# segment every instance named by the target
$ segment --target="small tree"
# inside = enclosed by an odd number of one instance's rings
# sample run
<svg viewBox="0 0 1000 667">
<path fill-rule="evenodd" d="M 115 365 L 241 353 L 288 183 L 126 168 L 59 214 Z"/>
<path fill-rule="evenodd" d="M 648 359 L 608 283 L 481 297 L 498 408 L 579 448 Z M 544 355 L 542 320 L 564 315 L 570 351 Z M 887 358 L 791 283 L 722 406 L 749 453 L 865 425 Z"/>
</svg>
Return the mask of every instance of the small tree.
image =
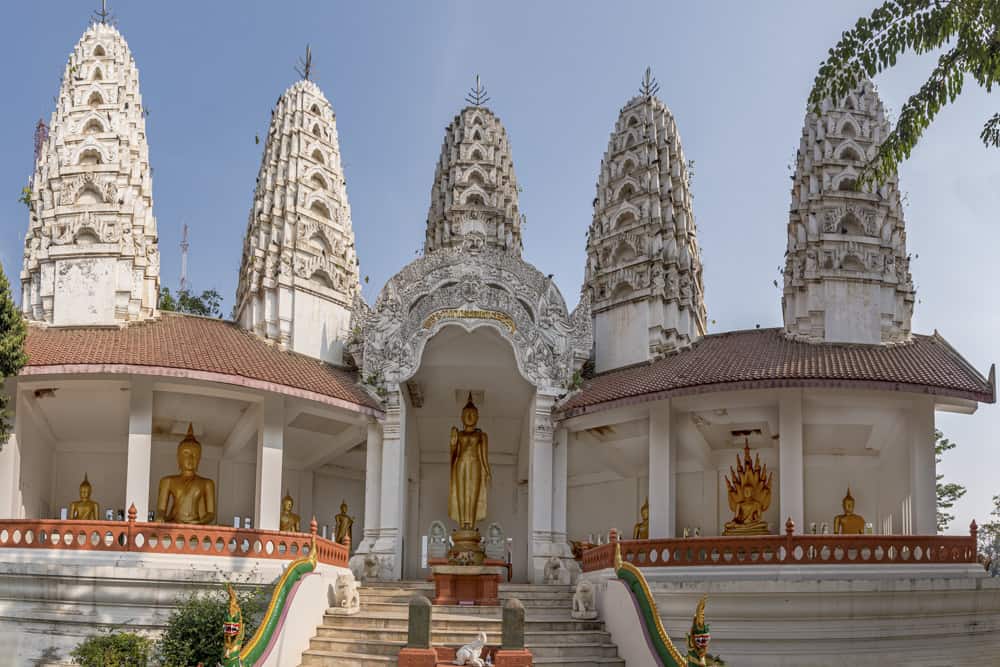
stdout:
<svg viewBox="0 0 1000 667">
<path fill-rule="evenodd" d="M 223 625 L 228 609 L 228 595 L 221 586 L 209 591 L 196 592 L 180 599 L 178 605 L 170 615 L 166 629 L 157 646 L 157 658 L 164 667 L 186 667 L 199 664 L 214 665 L 220 663 L 223 653 Z M 251 591 L 238 591 L 237 596 L 241 609 L 246 631 L 245 635 L 247 642 L 256 631 L 268 599 L 267 588 Z"/>
<path fill-rule="evenodd" d="M 76 647 L 70 654 L 76 663 L 85 667 L 146 667 L 149 661 L 153 643 L 150 639 L 133 633 L 125 632 L 112 632 L 104 634 L 100 634 L 89 637 Z"/>
<path fill-rule="evenodd" d="M 993 496 L 993 507 L 987 521 L 980 525 L 978 530 L 979 550 L 985 552 L 990 550 L 1000 536 L 1000 494 Z M 1000 554 L 993 554 L 994 558 L 1000 557 Z"/>
<path fill-rule="evenodd" d="M 24 344 L 27 333 L 27 328 L 23 318 L 13 301 L 8 281 L 0 265 L 0 447 L 8 441 L 12 428 L 9 423 L 8 398 L 3 390 L 3 380 L 18 374 L 28 360 L 24 350 Z"/>
<path fill-rule="evenodd" d="M 946 511 L 951 509 L 956 501 L 966 494 L 967 489 L 962 485 L 955 483 L 942 483 L 943 474 L 938 473 L 936 478 L 937 516 L 936 520 L 938 533 L 944 532 L 954 518 L 954 515 Z M 941 431 L 935 430 L 935 443 L 936 465 L 941 463 L 943 453 L 955 448 L 957 444 L 944 437 Z"/>
<path fill-rule="evenodd" d="M 887 0 L 845 32 L 820 67 L 809 98 L 810 106 L 816 110 L 825 98 L 842 99 L 862 81 L 894 66 L 898 57 L 909 51 L 920 55 L 946 47 L 926 81 L 904 104 L 895 125 L 880 147 L 878 153 L 865 169 L 858 181 L 883 182 L 896 172 L 897 166 L 908 157 L 925 130 L 943 107 L 958 97 L 968 76 L 988 92 L 1000 82 L 1000 0 Z M 1000 147 L 1000 112 L 987 120 L 979 135 L 986 146 Z"/>
<path fill-rule="evenodd" d="M 222 298 L 216 290 L 212 289 L 203 291 L 200 295 L 193 294 L 188 290 L 179 290 L 175 297 L 167 287 L 161 287 L 158 306 L 160 310 L 178 312 L 208 317 L 214 317 L 221 318 L 222 314 L 221 306 Z"/>
</svg>

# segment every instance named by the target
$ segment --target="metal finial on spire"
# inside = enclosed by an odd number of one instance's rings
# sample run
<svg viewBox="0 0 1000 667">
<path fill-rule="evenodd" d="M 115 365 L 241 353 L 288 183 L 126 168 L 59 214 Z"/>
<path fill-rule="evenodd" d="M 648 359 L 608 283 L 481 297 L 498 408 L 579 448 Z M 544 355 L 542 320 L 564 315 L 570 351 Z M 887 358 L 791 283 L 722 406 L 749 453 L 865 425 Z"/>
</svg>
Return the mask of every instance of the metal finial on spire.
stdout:
<svg viewBox="0 0 1000 667">
<path fill-rule="evenodd" d="M 102 24 L 107 24 L 111 14 L 107 6 L 107 0 L 101 0 L 101 9 L 94 12 L 93 13 L 95 20 Z"/>
<path fill-rule="evenodd" d="M 305 57 L 299 59 L 298 65 L 295 70 L 303 79 L 308 80 L 310 79 L 312 72 L 312 58 L 310 46 L 307 43 L 306 48 Z"/>
<path fill-rule="evenodd" d="M 481 83 L 480 77 L 477 73 L 475 87 L 470 90 L 465 99 L 468 103 L 478 107 L 481 106 L 490 100 L 488 96 L 485 88 Z"/>
<path fill-rule="evenodd" d="M 644 96 L 648 98 L 656 95 L 659 89 L 659 85 L 655 78 L 652 75 L 650 67 L 647 66 L 640 89 L 640 93 Z"/>
</svg>

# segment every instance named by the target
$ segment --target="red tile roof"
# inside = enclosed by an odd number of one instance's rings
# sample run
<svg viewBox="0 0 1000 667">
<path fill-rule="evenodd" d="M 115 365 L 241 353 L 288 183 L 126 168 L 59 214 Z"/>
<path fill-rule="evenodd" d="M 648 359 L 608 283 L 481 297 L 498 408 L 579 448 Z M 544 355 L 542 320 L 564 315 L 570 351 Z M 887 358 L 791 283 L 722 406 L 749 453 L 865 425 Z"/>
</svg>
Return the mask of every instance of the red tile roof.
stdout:
<svg viewBox="0 0 1000 667">
<path fill-rule="evenodd" d="M 668 396 L 747 388 L 811 386 L 865 388 L 910 391 L 955 397 L 990 403 L 996 401 L 992 369 L 989 380 L 982 376 L 939 335 L 914 335 L 911 342 L 893 345 L 815 344 L 788 339 L 781 328 L 739 331 L 706 336 L 689 349 L 656 361 L 600 374 L 585 381 L 581 391 L 571 396 L 559 410 L 566 417 L 606 408 L 622 403 L 663 398 Z"/>
<path fill-rule="evenodd" d="M 29 358 L 26 371 L 32 373 L 44 372 L 45 367 L 66 367 L 53 372 L 83 372 L 72 367 L 91 366 L 90 372 L 101 372 L 103 367 L 122 366 L 188 370 L 198 373 L 244 378 L 257 386 L 275 385 L 305 392 L 360 406 L 366 411 L 380 410 L 379 406 L 356 382 L 356 375 L 352 372 L 303 355 L 280 350 L 234 324 L 223 320 L 163 312 L 158 319 L 122 327 L 54 327 L 30 326 L 25 348 Z"/>
</svg>

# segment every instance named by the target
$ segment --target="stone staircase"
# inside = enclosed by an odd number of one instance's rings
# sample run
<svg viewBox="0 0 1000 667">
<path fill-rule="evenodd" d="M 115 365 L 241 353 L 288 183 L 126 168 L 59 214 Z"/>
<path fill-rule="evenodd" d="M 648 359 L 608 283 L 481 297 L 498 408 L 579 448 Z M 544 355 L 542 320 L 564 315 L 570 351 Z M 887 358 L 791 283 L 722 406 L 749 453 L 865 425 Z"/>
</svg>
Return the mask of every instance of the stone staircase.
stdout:
<svg viewBox="0 0 1000 667">
<path fill-rule="evenodd" d="M 361 612 L 351 616 L 340 616 L 327 613 L 302 658 L 301 666 L 346 667 L 396 667 L 398 651 L 406 645 L 408 602 L 417 593 L 433 599 L 433 584 L 426 582 L 379 582 L 361 588 Z M 626 667 L 601 621 L 579 621 L 571 618 L 573 588 L 569 586 L 502 584 L 500 588 L 501 603 L 512 597 L 518 598 L 525 607 L 525 645 L 534 654 L 534 665 L 560 667 Z M 486 631 L 490 646 L 501 644 L 501 607 L 434 606 L 432 620 L 432 643 L 436 646 L 459 646 L 473 641 L 477 632 Z"/>
</svg>

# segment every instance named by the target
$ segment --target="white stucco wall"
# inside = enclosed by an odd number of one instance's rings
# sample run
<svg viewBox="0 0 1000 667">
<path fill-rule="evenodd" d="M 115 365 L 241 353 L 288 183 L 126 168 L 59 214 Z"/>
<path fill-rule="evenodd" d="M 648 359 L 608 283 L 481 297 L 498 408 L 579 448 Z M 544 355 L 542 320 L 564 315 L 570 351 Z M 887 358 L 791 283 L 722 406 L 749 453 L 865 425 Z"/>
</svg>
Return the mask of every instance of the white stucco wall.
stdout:
<svg viewBox="0 0 1000 667">
<path fill-rule="evenodd" d="M 116 260 L 112 257 L 89 257 L 85 258 L 61 259 L 56 262 L 53 321 L 56 326 L 77 325 L 104 324 L 115 321 L 115 288 L 117 284 L 117 271 Z"/>
<path fill-rule="evenodd" d="M 338 304 L 299 289 L 294 291 L 294 304 L 291 348 L 297 352 L 338 364 L 342 362 L 343 342 L 348 330 L 350 313 L 348 309 Z"/>
<path fill-rule="evenodd" d="M 648 305 L 644 300 L 618 306 L 612 309 L 596 313 L 594 317 L 594 337 L 596 349 L 595 367 L 597 372 L 646 361 L 649 357 L 649 318 Z"/>
</svg>

